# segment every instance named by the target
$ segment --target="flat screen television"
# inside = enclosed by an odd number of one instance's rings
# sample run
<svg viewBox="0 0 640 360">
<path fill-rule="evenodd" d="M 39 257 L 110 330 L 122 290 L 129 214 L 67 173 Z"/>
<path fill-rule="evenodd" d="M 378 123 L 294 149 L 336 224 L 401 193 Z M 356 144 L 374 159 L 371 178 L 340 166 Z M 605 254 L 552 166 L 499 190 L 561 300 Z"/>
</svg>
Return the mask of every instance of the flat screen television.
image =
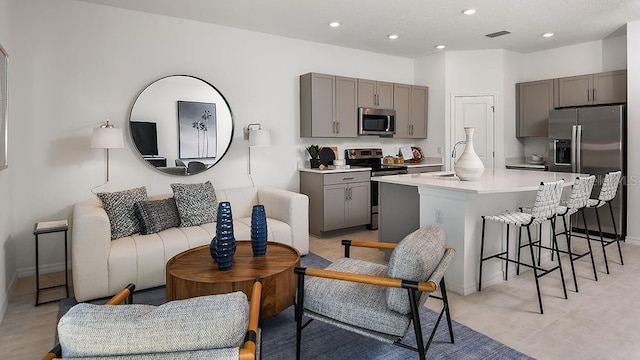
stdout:
<svg viewBox="0 0 640 360">
<path fill-rule="evenodd" d="M 157 132 L 157 126 L 155 122 L 130 121 L 130 125 L 133 141 L 141 155 L 145 156 L 150 155 L 158 155 Z"/>
</svg>

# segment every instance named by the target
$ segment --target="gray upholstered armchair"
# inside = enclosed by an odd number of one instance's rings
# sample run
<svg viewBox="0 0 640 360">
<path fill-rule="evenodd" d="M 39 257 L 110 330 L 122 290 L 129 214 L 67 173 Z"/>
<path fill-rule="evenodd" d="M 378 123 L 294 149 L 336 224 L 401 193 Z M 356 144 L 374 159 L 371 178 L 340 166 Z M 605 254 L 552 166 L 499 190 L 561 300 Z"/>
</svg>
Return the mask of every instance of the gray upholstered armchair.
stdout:
<svg viewBox="0 0 640 360">
<path fill-rule="evenodd" d="M 300 359 L 302 329 L 315 319 L 385 342 L 401 346 L 418 352 L 421 360 L 425 358 L 427 350 L 443 315 L 446 315 L 451 344 L 454 340 L 444 278 L 444 273 L 455 253 L 455 249 L 445 248 L 445 235 L 442 229 L 431 226 L 426 226 L 408 235 L 398 244 L 378 242 L 342 240 L 345 247 L 345 257 L 336 261 L 325 269 L 318 269 L 297 267 L 295 271 L 298 275 L 298 292 L 296 306 L 297 340 L 296 357 Z M 420 308 L 430 296 L 443 301 L 443 307 L 425 346 L 423 339 L 419 313 Z M 352 246 L 386 249 L 393 249 L 388 266 L 349 258 L 349 251 Z M 402 342 L 412 322 L 416 336 L 417 347 L 408 346 Z M 432 294 L 438 289 L 440 290 L 440 297 Z M 310 318 L 303 326 L 303 316 Z M 306 276 L 311 278 L 305 281 Z"/>
<path fill-rule="evenodd" d="M 183 300 L 172 301 L 159 306 L 135 305 L 109 306 L 120 302 L 109 301 L 108 305 L 79 304 L 70 309 L 59 321 L 58 330 L 60 344 L 42 359 L 67 358 L 153 359 L 174 359 L 178 358 L 199 359 L 255 359 L 262 286 L 260 281 L 256 281 L 253 286 L 250 305 L 245 294 L 239 291 L 227 294 L 204 296 Z"/>
</svg>

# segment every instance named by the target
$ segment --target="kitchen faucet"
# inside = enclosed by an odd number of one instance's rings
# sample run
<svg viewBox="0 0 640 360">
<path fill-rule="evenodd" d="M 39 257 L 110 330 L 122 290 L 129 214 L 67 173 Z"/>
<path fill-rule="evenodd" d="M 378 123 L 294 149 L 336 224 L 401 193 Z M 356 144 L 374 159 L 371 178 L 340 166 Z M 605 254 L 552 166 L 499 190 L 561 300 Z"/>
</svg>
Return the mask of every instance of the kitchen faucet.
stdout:
<svg viewBox="0 0 640 360">
<path fill-rule="evenodd" d="M 461 144 L 466 144 L 466 141 L 458 141 L 453 147 L 451 155 L 451 157 L 455 159 L 456 155 L 456 147 Z"/>
</svg>

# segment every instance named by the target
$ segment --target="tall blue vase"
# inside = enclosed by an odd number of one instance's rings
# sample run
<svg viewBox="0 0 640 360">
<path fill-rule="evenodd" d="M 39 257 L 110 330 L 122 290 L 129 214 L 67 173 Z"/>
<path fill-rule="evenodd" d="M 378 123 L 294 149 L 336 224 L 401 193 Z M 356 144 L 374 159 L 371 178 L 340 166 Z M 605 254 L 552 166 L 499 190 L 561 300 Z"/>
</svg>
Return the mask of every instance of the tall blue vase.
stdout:
<svg viewBox="0 0 640 360">
<path fill-rule="evenodd" d="M 230 270 L 232 266 L 232 262 L 236 247 L 236 242 L 233 229 L 233 221 L 230 202 L 221 202 L 218 207 L 216 231 L 216 247 L 218 267 L 220 271 Z"/>
<path fill-rule="evenodd" d="M 267 223 L 265 210 L 263 205 L 254 205 L 252 209 L 251 224 L 251 240 L 253 253 L 254 257 L 260 257 L 266 255 L 267 247 Z"/>
</svg>

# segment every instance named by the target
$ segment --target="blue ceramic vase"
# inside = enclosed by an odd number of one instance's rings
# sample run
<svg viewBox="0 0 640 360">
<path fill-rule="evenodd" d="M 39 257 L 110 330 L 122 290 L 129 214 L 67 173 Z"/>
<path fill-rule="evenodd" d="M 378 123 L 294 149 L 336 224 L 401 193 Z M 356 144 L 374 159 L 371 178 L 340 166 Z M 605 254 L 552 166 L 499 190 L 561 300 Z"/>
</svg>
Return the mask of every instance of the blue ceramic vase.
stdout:
<svg viewBox="0 0 640 360">
<path fill-rule="evenodd" d="M 217 236 L 214 236 L 209 246 L 210 251 L 210 255 L 212 258 L 214 262 L 217 262 Z"/>
<path fill-rule="evenodd" d="M 260 257 L 266 255 L 267 245 L 267 223 L 265 210 L 263 205 L 256 205 L 252 207 L 251 224 L 251 241 L 253 253 L 254 257 Z"/>
<path fill-rule="evenodd" d="M 232 262 L 236 247 L 236 242 L 233 229 L 233 221 L 230 202 L 220 202 L 218 208 L 216 230 L 216 254 L 218 265 L 218 269 L 221 271 L 230 270 L 232 266 Z"/>
</svg>

